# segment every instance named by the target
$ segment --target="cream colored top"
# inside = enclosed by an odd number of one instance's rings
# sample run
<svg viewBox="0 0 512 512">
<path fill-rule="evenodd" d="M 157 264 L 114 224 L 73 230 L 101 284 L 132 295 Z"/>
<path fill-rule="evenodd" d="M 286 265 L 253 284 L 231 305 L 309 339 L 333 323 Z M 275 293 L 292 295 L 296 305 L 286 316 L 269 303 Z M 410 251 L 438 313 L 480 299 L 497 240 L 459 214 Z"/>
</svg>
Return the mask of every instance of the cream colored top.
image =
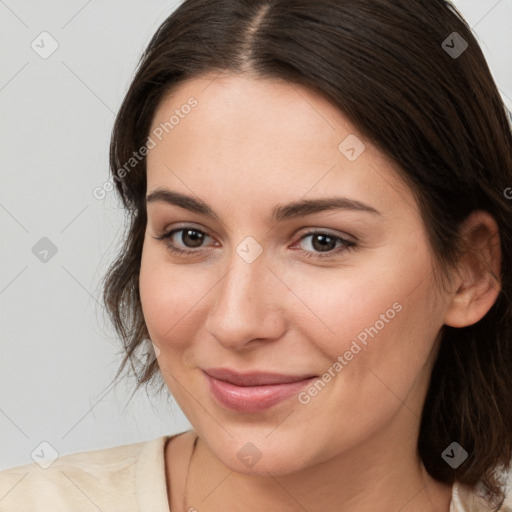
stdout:
<svg viewBox="0 0 512 512">
<path fill-rule="evenodd" d="M 45 470 L 36 462 L 0 471 L 0 512 L 169 512 L 164 453 L 166 442 L 176 436 L 163 436 L 153 440 L 92 451 L 76 453 L 60 456 Z M 486 512 L 490 510 L 478 497 L 465 488 L 454 484 L 450 512 Z M 512 503 L 508 502 L 507 507 L 500 509 L 500 512 L 512 512 Z"/>
</svg>

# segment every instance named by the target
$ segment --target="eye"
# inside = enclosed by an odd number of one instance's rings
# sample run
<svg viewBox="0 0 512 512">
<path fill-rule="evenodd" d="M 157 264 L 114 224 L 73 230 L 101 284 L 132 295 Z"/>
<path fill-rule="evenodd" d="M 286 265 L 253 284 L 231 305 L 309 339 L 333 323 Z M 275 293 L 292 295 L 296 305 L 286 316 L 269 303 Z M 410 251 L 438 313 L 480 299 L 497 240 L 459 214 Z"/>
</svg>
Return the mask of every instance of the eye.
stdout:
<svg viewBox="0 0 512 512">
<path fill-rule="evenodd" d="M 306 257 L 320 258 L 325 257 L 333 257 L 346 251 L 354 249 L 356 245 L 354 242 L 330 233 L 321 231 L 310 231 L 301 237 L 298 243 L 302 242 L 310 237 L 310 241 L 304 245 L 309 246 L 308 249 L 302 251 Z"/>
<path fill-rule="evenodd" d="M 214 239 L 203 231 L 191 226 L 187 226 L 169 231 L 153 238 L 164 242 L 169 250 L 173 253 L 185 256 L 194 256 L 207 250 L 203 245 L 204 241 L 209 238 Z M 309 248 L 302 249 L 302 253 L 309 258 L 315 258 L 332 257 L 355 248 L 355 243 L 340 236 L 322 231 L 310 231 L 302 236 L 296 245 L 310 238 L 310 241 L 305 245 Z M 178 240 L 181 245 L 177 244 Z"/>
<path fill-rule="evenodd" d="M 165 241 L 167 248 L 172 252 L 187 256 L 196 254 L 203 251 L 205 249 L 200 245 L 204 242 L 205 238 L 212 238 L 202 231 L 191 226 L 186 227 L 172 230 L 159 236 L 154 238 L 158 240 Z M 183 245 L 182 246 L 176 245 L 176 239 L 180 241 Z M 181 235 L 176 237 L 174 236 L 181 232 Z"/>
</svg>

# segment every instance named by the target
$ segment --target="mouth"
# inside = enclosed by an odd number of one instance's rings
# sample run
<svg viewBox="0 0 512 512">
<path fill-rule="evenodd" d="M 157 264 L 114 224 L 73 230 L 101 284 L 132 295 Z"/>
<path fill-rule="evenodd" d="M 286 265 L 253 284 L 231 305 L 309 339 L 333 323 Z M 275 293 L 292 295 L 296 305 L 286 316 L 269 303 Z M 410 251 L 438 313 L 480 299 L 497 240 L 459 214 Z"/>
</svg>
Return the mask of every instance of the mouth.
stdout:
<svg viewBox="0 0 512 512">
<path fill-rule="evenodd" d="M 245 413 L 259 412 L 269 408 L 296 394 L 303 388 L 319 377 L 315 375 L 289 375 L 266 372 L 253 372 L 244 374 L 221 368 L 212 368 L 203 371 L 213 396 L 220 405 L 229 409 Z"/>
</svg>

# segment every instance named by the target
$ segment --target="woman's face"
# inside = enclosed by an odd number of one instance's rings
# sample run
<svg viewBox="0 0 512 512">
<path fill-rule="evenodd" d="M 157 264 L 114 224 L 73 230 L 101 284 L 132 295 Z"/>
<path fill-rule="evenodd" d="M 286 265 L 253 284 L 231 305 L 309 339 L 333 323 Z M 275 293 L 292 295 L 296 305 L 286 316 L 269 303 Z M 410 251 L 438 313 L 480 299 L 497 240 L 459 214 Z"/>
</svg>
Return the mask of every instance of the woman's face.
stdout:
<svg viewBox="0 0 512 512">
<path fill-rule="evenodd" d="M 235 471 L 256 474 L 284 474 L 321 462 L 338 455 L 391 453 L 398 448 L 409 455 L 414 453 L 421 411 L 437 346 L 434 342 L 448 305 L 436 291 L 426 233 L 413 194 L 399 179 L 392 165 L 326 100 L 304 88 L 281 81 L 252 79 L 235 75 L 213 76 L 182 83 L 158 108 L 150 132 L 154 145 L 147 158 L 147 222 L 140 273 L 140 292 L 145 320 L 152 340 L 159 350 L 158 363 L 166 384 L 200 437 L 223 463 Z M 283 375 L 280 385 L 267 376 L 242 376 L 240 380 L 218 373 L 215 380 L 206 374 L 217 369 L 243 374 L 266 372 Z M 175 230 L 173 235 L 160 241 L 155 238 Z"/>
</svg>

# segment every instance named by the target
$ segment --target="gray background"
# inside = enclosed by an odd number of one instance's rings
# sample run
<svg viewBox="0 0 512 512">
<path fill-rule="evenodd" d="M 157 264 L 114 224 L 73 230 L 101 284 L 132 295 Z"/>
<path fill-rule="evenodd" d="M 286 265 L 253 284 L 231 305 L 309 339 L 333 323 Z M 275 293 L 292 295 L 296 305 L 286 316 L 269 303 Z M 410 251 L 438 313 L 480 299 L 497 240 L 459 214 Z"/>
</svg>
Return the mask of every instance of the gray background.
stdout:
<svg viewBox="0 0 512 512">
<path fill-rule="evenodd" d="M 61 454 L 96 449 L 146 440 L 185 430 L 190 426 L 176 404 L 164 396 L 150 399 L 142 390 L 126 405 L 134 384 L 133 380 L 109 388 L 120 359 L 118 342 L 100 307 L 100 280 L 117 250 L 123 230 L 123 214 L 112 191 L 103 201 L 93 198 L 92 191 L 108 179 L 108 144 L 114 117 L 132 77 L 141 52 L 161 22 L 172 12 L 178 2 L 119 0 L 28 1 L 0 0 L 0 46 L 2 53 L 0 72 L 0 150 L 1 158 L 0 223 L 1 227 L 0 282 L 1 343 L 0 348 L 0 470 L 32 461 L 30 454 L 45 440 Z M 512 110 L 512 0 L 454 0 L 477 35 L 508 108 Z M 45 30 L 59 43 L 56 52 L 43 60 L 30 45 Z M 41 263 L 31 249 L 45 236 L 58 248 L 56 254 Z M 51 48 L 47 38 L 45 48 Z"/>
</svg>

